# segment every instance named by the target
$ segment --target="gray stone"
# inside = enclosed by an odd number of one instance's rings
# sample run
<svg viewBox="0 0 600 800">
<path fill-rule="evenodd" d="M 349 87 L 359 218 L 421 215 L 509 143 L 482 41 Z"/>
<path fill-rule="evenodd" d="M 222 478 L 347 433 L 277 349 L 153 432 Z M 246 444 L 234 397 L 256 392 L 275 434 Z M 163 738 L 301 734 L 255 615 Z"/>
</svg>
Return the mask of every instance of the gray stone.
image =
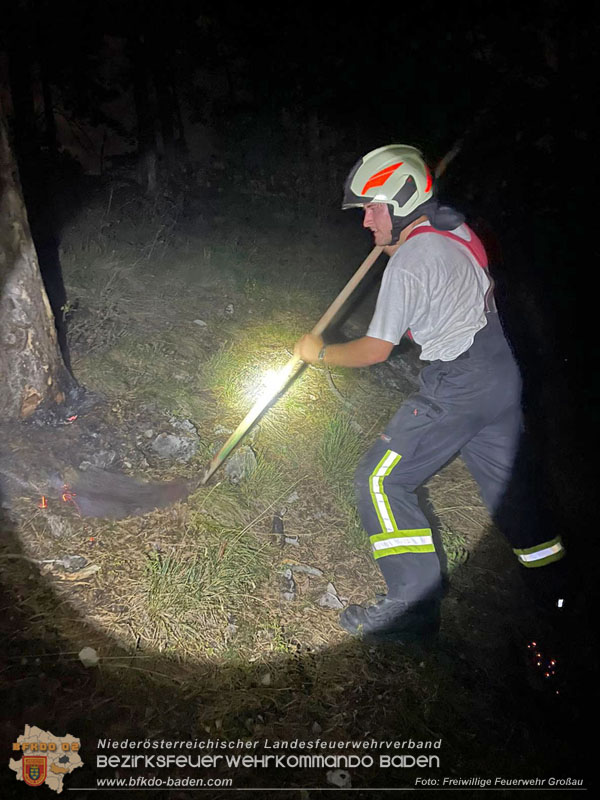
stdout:
<svg viewBox="0 0 600 800">
<path fill-rule="evenodd" d="M 177 436 L 173 434 L 161 433 L 154 440 L 151 446 L 160 458 L 172 458 L 182 462 L 187 462 L 196 454 L 198 446 L 197 438 L 195 439 L 188 436 Z"/>
<path fill-rule="evenodd" d="M 85 667 L 93 667 L 98 665 L 100 659 L 96 650 L 90 647 L 84 647 L 79 653 L 79 658 L 82 663 Z"/>
<path fill-rule="evenodd" d="M 240 446 L 226 462 L 224 468 L 225 472 L 232 484 L 239 484 L 242 479 L 246 478 L 253 473 L 257 465 L 256 457 L 252 449 L 247 446 Z"/>
<path fill-rule="evenodd" d="M 371 368 L 373 376 L 384 386 L 397 391 L 406 396 L 419 387 L 419 376 L 421 369 L 427 362 L 420 361 L 417 348 L 411 346 L 401 353 L 395 354 L 386 361 Z"/>
<path fill-rule="evenodd" d="M 300 564 L 289 565 L 293 573 L 303 573 L 315 577 L 323 577 L 323 572 L 319 569 L 308 565 Z M 332 586 L 329 583 L 328 586 Z"/>
<path fill-rule="evenodd" d="M 229 436 L 232 432 L 232 430 L 223 426 L 219 424 L 214 429 L 214 434 L 218 436 L 225 435 Z"/>
<path fill-rule="evenodd" d="M 320 607 L 336 610 L 343 608 L 343 604 L 338 595 L 332 583 L 328 583 L 326 591 L 317 601 Z"/>
<path fill-rule="evenodd" d="M 290 568 L 286 568 L 283 573 L 281 581 L 281 586 L 280 595 L 282 599 L 288 602 L 291 602 L 295 600 L 297 596 L 296 589 L 296 585 L 294 580 L 292 571 Z"/>
<path fill-rule="evenodd" d="M 87 459 L 83 461 L 79 464 L 79 469 L 85 470 L 91 467 L 101 469 L 105 469 L 112 465 L 117 456 L 116 452 L 113 450 L 101 450 L 93 454 Z"/>
<path fill-rule="evenodd" d="M 51 533 L 56 538 L 61 538 L 71 533 L 71 527 L 68 521 L 56 515 L 47 512 L 45 518 Z"/>
<path fill-rule="evenodd" d="M 169 421 L 169 423 L 174 429 L 191 435 L 197 437 L 197 430 L 194 424 L 188 419 L 180 419 L 173 416 Z"/>
<path fill-rule="evenodd" d="M 62 568 L 67 572 L 76 572 L 84 568 L 89 562 L 84 556 L 68 555 L 54 560 L 54 564 Z"/>
<path fill-rule="evenodd" d="M 326 773 L 327 782 L 339 788 L 351 788 L 352 784 L 350 774 L 347 770 L 331 770 Z"/>
</svg>

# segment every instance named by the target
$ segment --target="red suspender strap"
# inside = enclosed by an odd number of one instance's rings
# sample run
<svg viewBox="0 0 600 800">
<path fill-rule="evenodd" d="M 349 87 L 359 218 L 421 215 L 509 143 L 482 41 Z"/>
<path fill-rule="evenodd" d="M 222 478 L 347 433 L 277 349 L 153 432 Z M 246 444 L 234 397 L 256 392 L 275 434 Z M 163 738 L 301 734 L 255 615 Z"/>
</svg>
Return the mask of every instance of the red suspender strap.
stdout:
<svg viewBox="0 0 600 800">
<path fill-rule="evenodd" d="M 446 237 L 454 241 L 468 250 L 478 265 L 485 270 L 490 281 L 490 285 L 486 293 L 485 300 L 485 308 L 486 312 L 496 310 L 493 294 L 493 281 L 488 269 L 488 258 L 483 244 L 479 238 L 469 227 L 465 225 L 470 235 L 470 240 L 466 240 L 448 231 L 439 230 L 430 226 L 420 226 L 414 229 L 409 235 L 405 241 L 406 241 L 420 234 L 428 233 L 432 233 Z"/>
<path fill-rule="evenodd" d="M 480 267 L 488 269 L 488 261 L 484 246 L 478 236 L 469 228 L 465 225 L 470 235 L 470 240 L 466 240 L 448 231 L 444 231 L 436 229 L 430 226 L 420 226 L 414 229 L 409 235 L 406 240 L 407 241 L 417 235 L 425 233 L 434 233 L 445 237 L 451 239 L 464 247 L 469 251 Z"/>
</svg>

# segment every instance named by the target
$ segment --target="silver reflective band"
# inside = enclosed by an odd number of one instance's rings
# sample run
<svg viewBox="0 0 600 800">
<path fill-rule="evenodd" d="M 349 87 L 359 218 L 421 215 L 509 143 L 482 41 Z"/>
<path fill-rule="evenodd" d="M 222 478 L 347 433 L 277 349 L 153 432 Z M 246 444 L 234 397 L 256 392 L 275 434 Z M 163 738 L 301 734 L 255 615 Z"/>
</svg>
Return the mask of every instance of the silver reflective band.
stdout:
<svg viewBox="0 0 600 800">
<path fill-rule="evenodd" d="M 376 469 L 375 473 L 371 476 L 371 495 L 383 528 L 383 532 L 392 532 L 397 528 L 386 496 L 383 490 L 383 480 L 392 470 L 401 457 L 398 453 L 389 450 Z"/>
<path fill-rule="evenodd" d="M 564 549 L 561 544 L 558 543 L 550 547 L 530 554 L 518 554 L 518 559 L 522 562 L 532 562 L 537 561 L 559 552 Z"/>
<path fill-rule="evenodd" d="M 432 545 L 433 541 L 432 536 L 417 536 L 411 537 L 393 538 L 377 541 L 372 544 L 372 547 L 374 551 L 386 549 L 394 547 L 414 546 L 421 545 Z"/>
</svg>

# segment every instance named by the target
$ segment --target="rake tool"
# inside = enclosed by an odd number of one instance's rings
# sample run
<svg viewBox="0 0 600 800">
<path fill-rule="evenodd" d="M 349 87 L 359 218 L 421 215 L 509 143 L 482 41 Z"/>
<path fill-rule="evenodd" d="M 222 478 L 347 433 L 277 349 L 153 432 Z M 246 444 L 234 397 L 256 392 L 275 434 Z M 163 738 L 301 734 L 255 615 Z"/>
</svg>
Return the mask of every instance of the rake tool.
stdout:
<svg viewBox="0 0 600 800">
<path fill-rule="evenodd" d="M 167 507 L 176 502 L 183 500 L 205 483 L 232 452 L 252 426 L 275 398 L 284 391 L 300 371 L 296 369 L 302 361 L 294 355 L 278 374 L 276 384 L 257 401 L 211 462 L 200 479 L 150 483 L 141 482 L 127 475 L 91 468 L 84 471 L 69 467 L 65 469 L 62 475 L 56 474 L 49 476 L 43 491 L 51 496 L 71 505 L 81 516 L 119 519 L 144 514 L 155 509 Z M 382 247 L 375 247 L 313 328 L 312 333 L 318 336 L 324 331 L 382 252 Z"/>
<path fill-rule="evenodd" d="M 302 360 L 295 354 L 279 372 L 271 390 L 260 397 L 209 464 L 199 484 L 204 485 L 240 442 L 256 421 L 275 398 L 286 389 L 295 376 L 295 372 Z M 321 335 L 329 325 L 335 316 L 357 287 L 384 249 L 376 245 L 310 332 L 315 335 Z"/>
</svg>

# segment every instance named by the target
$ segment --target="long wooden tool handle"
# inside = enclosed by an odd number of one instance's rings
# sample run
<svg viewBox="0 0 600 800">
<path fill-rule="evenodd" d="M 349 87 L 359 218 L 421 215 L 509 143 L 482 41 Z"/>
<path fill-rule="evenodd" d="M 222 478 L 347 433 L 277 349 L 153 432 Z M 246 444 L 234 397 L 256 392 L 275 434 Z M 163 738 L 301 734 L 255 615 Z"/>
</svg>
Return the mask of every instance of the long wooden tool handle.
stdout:
<svg viewBox="0 0 600 800">
<path fill-rule="evenodd" d="M 278 375 L 279 380 L 277 385 L 268 396 L 259 399 L 209 464 L 200 483 L 205 484 L 211 476 L 232 451 L 252 425 L 272 400 L 286 385 L 292 374 L 302 360 L 295 354 L 280 371 Z M 382 252 L 382 247 L 376 245 L 310 332 L 315 335 L 321 335 L 353 292 Z"/>
<path fill-rule="evenodd" d="M 373 249 L 319 320 L 311 331 L 314 335 L 319 335 L 326 329 L 343 305 L 351 295 L 361 281 L 383 251 L 382 247 L 376 245 Z"/>
</svg>

